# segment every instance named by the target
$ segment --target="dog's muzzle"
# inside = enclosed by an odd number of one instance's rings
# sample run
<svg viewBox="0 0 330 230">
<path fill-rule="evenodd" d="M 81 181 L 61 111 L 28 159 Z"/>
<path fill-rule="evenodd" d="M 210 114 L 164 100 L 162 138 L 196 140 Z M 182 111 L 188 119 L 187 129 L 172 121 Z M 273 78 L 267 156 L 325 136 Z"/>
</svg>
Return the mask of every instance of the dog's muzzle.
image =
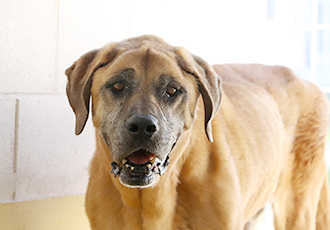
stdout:
<svg viewBox="0 0 330 230">
<path fill-rule="evenodd" d="M 139 147 L 141 148 L 135 151 L 125 158 L 121 160 L 112 162 L 112 169 L 111 171 L 115 177 L 119 176 L 119 180 L 121 184 L 127 187 L 138 188 L 146 188 L 151 186 L 155 183 L 157 174 L 162 175 L 166 170 L 169 164 L 169 155 L 175 145 L 177 140 L 176 136 L 173 137 L 174 142 L 168 154 L 164 157 L 165 154 L 158 154 L 154 152 L 150 152 L 150 149 L 156 149 L 152 151 L 157 151 L 159 150 L 153 146 L 158 146 L 154 140 L 150 141 L 155 135 L 159 134 L 160 128 L 161 128 L 160 123 L 154 116 L 149 114 L 145 115 L 138 114 L 134 114 L 126 120 L 125 126 L 129 139 L 141 146 Z M 171 140 L 169 143 L 163 143 L 167 144 L 171 144 Z M 162 155 L 162 159 L 158 157 Z M 152 146 L 149 146 L 151 142 Z"/>
<path fill-rule="evenodd" d="M 169 154 L 164 159 L 160 159 L 153 154 L 148 152 L 144 150 L 138 150 L 130 156 L 124 159 L 123 159 L 121 163 L 112 162 L 112 167 L 111 174 L 112 172 L 116 178 L 119 174 L 119 180 L 121 184 L 127 187 L 138 188 L 145 188 L 149 187 L 153 185 L 156 179 L 156 174 L 162 175 L 166 170 L 169 163 Z M 135 163 L 130 160 L 131 158 Z M 138 162 L 141 163 L 141 164 L 136 163 Z"/>
</svg>

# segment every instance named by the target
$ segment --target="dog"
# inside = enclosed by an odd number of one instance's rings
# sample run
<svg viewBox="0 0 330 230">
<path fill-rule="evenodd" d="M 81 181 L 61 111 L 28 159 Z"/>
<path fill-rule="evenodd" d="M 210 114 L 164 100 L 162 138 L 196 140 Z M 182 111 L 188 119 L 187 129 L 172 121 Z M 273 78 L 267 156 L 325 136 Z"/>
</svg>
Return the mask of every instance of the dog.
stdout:
<svg viewBox="0 0 330 230">
<path fill-rule="evenodd" d="M 325 160 L 325 150 L 329 113 L 328 99 L 317 86 L 296 77 L 290 69 L 282 66 L 269 66 L 258 64 L 228 64 L 212 66 L 201 58 L 180 47 L 173 47 L 157 36 L 146 35 L 117 42 L 110 43 L 102 48 L 88 52 L 65 71 L 68 78 L 67 95 L 71 106 L 76 116 L 76 135 L 83 131 L 90 109 L 90 97 L 92 105 L 91 109 L 96 139 L 96 150 L 90 166 L 90 178 L 86 196 L 86 210 L 93 230 L 119 229 L 140 230 L 170 230 L 179 229 L 210 230 L 214 229 L 231 230 L 253 229 L 253 221 L 266 204 L 272 204 L 274 213 L 274 225 L 277 230 L 321 230 L 330 229 L 330 201 L 327 170 Z"/>
</svg>

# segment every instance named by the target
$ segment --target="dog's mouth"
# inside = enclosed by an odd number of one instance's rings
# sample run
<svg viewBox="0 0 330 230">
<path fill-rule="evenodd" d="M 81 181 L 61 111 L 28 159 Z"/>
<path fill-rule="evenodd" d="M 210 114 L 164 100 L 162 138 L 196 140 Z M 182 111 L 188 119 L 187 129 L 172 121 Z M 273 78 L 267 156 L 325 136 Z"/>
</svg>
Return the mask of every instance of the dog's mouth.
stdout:
<svg viewBox="0 0 330 230">
<path fill-rule="evenodd" d="M 127 158 L 123 159 L 120 163 L 112 162 L 112 166 L 113 168 L 111 172 L 113 173 L 115 177 L 119 174 L 119 179 L 120 183 L 127 187 L 138 188 L 144 188 L 149 187 L 154 184 L 156 178 L 156 174 L 162 175 L 166 170 L 169 163 L 169 154 L 163 159 L 159 159 L 155 154 L 144 149 L 140 149 L 135 151 L 130 155 Z"/>
</svg>

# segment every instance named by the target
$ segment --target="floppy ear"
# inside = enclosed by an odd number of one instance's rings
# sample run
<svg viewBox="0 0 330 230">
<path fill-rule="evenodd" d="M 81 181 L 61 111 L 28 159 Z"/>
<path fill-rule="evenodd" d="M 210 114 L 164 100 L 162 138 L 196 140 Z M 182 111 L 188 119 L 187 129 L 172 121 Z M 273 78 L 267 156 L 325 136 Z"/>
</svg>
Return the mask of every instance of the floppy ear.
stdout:
<svg viewBox="0 0 330 230">
<path fill-rule="evenodd" d="M 78 136 L 83 130 L 87 120 L 89 112 L 89 107 L 91 92 L 92 81 L 93 75 L 97 69 L 110 63 L 115 57 L 117 53 L 117 49 L 113 49 L 106 54 L 104 51 L 94 50 L 89 52 L 85 54 L 80 58 L 70 67 L 65 71 L 66 76 L 67 74 L 68 80 L 66 90 L 69 101 L 72 108 L 76 116 L 76 125 L 75 132 Z"/>
<path fill-rule="evenodd" d="M 213 142 L 212 127 L 211 122 L 219 110 L 221 102 L 221 79 L 210 65 L 200 57 L 191 54 L 183 48 L 177 48 L 176 51 L 176 58 L 178 63 L 182 70 L 188 73 L 193 75 L 195 77 L 199 87 L 199 90 L 203 98 L 205 114 L 205 128 L 207 136 L 210 142 Z"/>
<path fill-rule="evenodd" d="M 67 74 L 68 80 L 66 90 L 69 101 L 72 108 L 76 116 L 76 125 L 75 132 L 78 136 L 82 131 L 86 123 L 88 117 L 89 111 L 89 105 L 91 89 L 92 81 L 91 76 L 94 71 L 87 70 L 93 68 L 89 66 L 97 54 L 98 50 L 94 50 L 85 54 L 79 59 L 70 67 L 65 71 L 66 76 Z"/>
</svg>

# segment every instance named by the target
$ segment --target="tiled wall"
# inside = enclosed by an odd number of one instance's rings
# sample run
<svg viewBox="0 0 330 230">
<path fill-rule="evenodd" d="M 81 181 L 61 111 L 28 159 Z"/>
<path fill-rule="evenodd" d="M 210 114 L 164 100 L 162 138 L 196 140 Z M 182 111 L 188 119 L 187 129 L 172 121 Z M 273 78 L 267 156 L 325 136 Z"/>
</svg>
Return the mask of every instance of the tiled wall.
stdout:
<svg viewBox="0 0 330 230">
<path fill-rule="evenodd" d="M 0 9 L 0 144 L 0 203 L 79 194 L 85 193 L 88 179 L 88 165 L 95 148 L 94 131 L 90 119 L 83 133 L 78 137 L 74 135 L 75 118 L 67 100 L 65 93 L 66 77 L 63 72 L 83 53 L 101 46 L 112 40 L 119 40 L 128 36 L 127 26 L 109 26 L 109 20 L 105 20 L 98 14 L 102 9 L 101 4 L 94 4 L 98 1 L 74 0 L 19 0 L 15 1 L 2 1 Z M 108 15 L 114 20 L 128 20 L 128 5 L 126 1 L 112 0 L 112 11 L 117 13 Z M 95 19 L 99 22 L 97 30 L 95 26 Z"/>
</svg>

